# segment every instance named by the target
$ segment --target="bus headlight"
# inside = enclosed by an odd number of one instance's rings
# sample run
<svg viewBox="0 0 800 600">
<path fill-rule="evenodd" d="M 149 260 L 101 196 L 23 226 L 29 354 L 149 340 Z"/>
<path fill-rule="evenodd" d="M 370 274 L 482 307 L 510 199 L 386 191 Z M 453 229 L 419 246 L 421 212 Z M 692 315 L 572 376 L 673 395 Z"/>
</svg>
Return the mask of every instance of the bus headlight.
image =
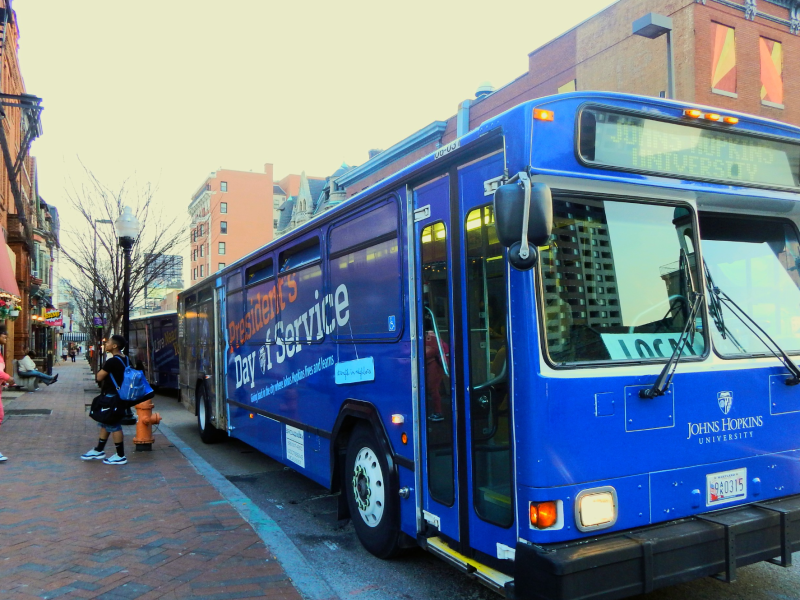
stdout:
<svg viewBox="0 0 800 600">
<path fill-rule="evenodd" d="M 615 489 L 610 486 L 582 490 L 577 496 L 575 502 L 575 517 L 576 525 L 580 531 L 585 532 L 608 528 L 614 525 L 617 519 L 618 513 L 617 495 Z"/>
</svg>

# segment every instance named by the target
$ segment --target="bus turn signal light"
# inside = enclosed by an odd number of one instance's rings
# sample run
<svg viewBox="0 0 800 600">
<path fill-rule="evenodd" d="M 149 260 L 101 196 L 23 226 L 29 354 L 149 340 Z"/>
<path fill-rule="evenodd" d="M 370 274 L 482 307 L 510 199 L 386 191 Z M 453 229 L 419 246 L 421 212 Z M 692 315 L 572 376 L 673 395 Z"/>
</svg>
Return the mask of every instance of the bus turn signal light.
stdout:
<svg viewBox="0 0 800 600">
<path fill-rule="evenodd" d="M 550 110 L 535 108 L 533 114 L 534 119 L 545 121 L 554 121 L 554 112 Z"/>
<path fill-rule="evenodd" d="M 733 125 L 738 124 L 739 120 L 737 117 L 727 116 L 726 115 L 723 119 L 724 123 L 731 125 Z"/>
<path fill-rule="evenodd" d="M 706 113 L 704 116 L 705 119 L 711 121 L 718 122 L 722 120 L 722 116 L 716 113 Z"/>
<path fill-rule="evenodd" d="M 547 502 L 541 502 L 537 503 L 531 502 L 530 507 L 530 522 L 531 526 L 540 529 L 545 529 L 553 526 L 557 520 L 557 506 L 556 502 L 549 501 Z"/>
<path fill-rule="evenodd" d="M 683 113 L 685 117 L 694 118 L 699 118 L 703 116 L 703 112 L 697 109 L 685 109 Z"/>
</svg>

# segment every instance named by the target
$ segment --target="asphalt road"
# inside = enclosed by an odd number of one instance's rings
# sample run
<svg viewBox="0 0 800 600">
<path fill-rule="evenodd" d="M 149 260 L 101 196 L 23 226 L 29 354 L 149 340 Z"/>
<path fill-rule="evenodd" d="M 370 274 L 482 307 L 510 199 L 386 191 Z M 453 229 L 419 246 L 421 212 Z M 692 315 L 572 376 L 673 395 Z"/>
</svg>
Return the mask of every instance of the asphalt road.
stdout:
<svg viewBox="0 0 800 600">
<path fill-rule="evenodd" d="M 336 518 L 336 499 L 324 488 L 237 440 L 209 445 L 203 444 L 197 433 L 195 417 L 178 404 L 176 397 L 158 396 L 154 401 L 166 424 L 187 444 L 276 521 L 319 574 L 342 599 L 367 600 L 411 599 L 440 600 L 497 600 L 498 596 L 435 557 L 419 549 L 407 551 L 403 556 L 389 561 L 378 560 L 361 547 L 351 523 L 339 528 Z M 795 553 L 795 566 L 787 569 L 764 563 L 738 569 L 737 583 L 727 584 L 708 578 L 658 591 L 638 598 L 645 600 L 800 600 L 800 553 Z"/>
</svg>

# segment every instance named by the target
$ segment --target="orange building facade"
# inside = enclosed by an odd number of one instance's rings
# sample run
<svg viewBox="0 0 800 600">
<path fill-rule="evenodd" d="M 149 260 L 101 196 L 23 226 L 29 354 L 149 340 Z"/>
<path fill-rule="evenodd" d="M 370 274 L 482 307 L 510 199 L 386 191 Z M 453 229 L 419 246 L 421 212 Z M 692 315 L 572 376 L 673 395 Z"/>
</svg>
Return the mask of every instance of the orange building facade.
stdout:
<svg viewBox="0 0 800 600">
<path fill-rule="evenodd" d="M 193 285 L 227 265 L 257 249 L 273 239 L 273 166 L 267 162 L 262 173 L 221 169 L 211 174 L 193 196 L 188 209 L 191 217 L 190 248 L 189 262 L 190 266 L 189 282 Z"/>
</svg>

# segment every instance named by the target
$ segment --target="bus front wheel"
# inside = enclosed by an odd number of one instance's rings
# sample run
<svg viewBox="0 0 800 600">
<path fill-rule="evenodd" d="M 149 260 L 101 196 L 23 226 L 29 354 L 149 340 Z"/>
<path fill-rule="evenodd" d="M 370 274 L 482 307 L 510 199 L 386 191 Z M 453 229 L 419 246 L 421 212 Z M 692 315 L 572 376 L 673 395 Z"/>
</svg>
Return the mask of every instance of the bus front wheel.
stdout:
<svg viewBox="0 0 800 600">
<path fill-rule="evenodd" d="M 219 440 L 220 435 L 218 430 L 211 424 L 212 413 L 209 399 L 204 386 L 200 385 L 197 390 L 196 400 L 197 406 L 197 421 L 199 434 L 202 441 L 207 444 L 213 443 Z"/>
<path fill-rule="evenodd" d="M 389 558 L 395 555 L 399 548 L 400 533 L 399 524 L 399 501 L 386 458 L 371 427 L 365 423 L 356 426 L 348 442 L 343 487 L 347 500 L 352 522 L 361 543 L 372 554 L 380 558 Z"/>
</svg>

